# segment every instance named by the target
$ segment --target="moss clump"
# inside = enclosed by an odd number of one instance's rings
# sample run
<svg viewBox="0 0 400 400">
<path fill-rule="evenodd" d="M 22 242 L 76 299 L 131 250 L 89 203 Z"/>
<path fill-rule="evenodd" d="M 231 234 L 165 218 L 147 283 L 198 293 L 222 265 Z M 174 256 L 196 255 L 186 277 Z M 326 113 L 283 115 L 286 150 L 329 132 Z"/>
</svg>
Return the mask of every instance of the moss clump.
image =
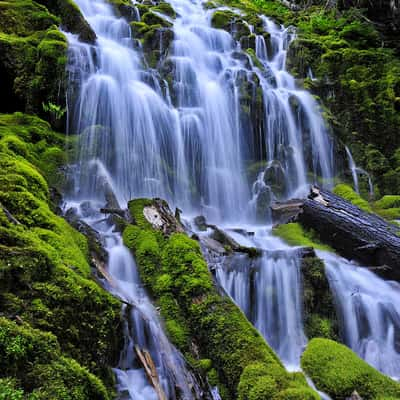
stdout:
<svg viewBox="0 0 400 400">
<path fill-rule="evenodd" d="M 295 246 L 312 247 L 316 249 L 328 251 L 333 251 L 330 247 L 326 245 L 321 243 L 316 236 L 312 231 L 307 231 L 298 223 L 289 223 L 275 226 L 272 232 L 273 234 L 280 237 L 284 240 L 289 244 Z"/>
<path fill-rule="evenodd" d="M 108 393 L 101 381 L 75 361 L 62 356 L 56 337 L 49 333 L 45 333 L 26 324 L 20 326 L 15 323 L 4 318 L 0 317 L 0 360 L 2 367 L 0 374 L 0 381 L 3 385 L 0 389 L 0 396 L 4 395 L 6 399 L 16 399 L 23 398 L 24 391 L 32 393 L 32 398 L 46 399 L 51 398 L 66 399 L 109 399 Z M 23 389 L 16 388 L 16 381 Z M 14 380 L 6 377 L 13 376 Z"/>
<path fill-rule="evenodd" d="M 108 395 L 100 397 L 88 387 L 97 385 L 98 378 L 93 377 L 93 373 L 102 379 L 100 394 L 104 391 L 104 382 L 112 392 L 114 383 L 110 365 L 114 365 L 120 346 L 119 339 L 120 303 L 92 280 L 88 256 L 88 245 L 85 237 L 76 231 L 62 218 L 54 214 L 48 182 L 59 180 L 57 170 L 65 155 L 63 137 L 52 131 L 49 124 L 36 117 L 16 113 L 12 115 L 0 114 L 0 313 L 10 318 L 18 316 L 25 322 L 24 327 L 25 336 L 39 337 L 43 339 L 42 351 L 48 351 L 45 342 L 51 336 L 55 346 L 46 353 L 57 352 L 69 357 L 62 360 L 44 356 L 34 362 L 34 355 L 29 354 L 28 360 L 7 356 L 7 368 L 2 368 L 6 377 L 19 379 L 27 391 L 38 390 L 43 398 L 65 398 L 55 388 L 74 393 L 71 382 L 79 382 L 81 393 L 67 399 L 108 398 Z M 59 369 L 69 370 L 70 380 L 64 382 L 53 370 Z M 45 365 L 44 370 L 30 370 L 32 362 Z M 48 378 L 39 381 L 46 370 Z M 54 383 L 49 382 L 50 375 L 54 375 Z M 77 363 L 89 369 L 90 373 L 80 367 Z"/>
<path fill-rule="evenodd" d="M 308 345 L 301 359 L 301 365 L 303 369 L 312 379 L 318 388 L 328 394 L 335 400 L 343 399 L 351 396 L 352 392 L 356 390 L 362 398 L 367 400 L 378 399 L 389 397 L 400 398 L 400 384 L 385 376 L 380 373 L 361 359 L 347 347 L 343 345 L 327 339 L 313 339 Z"/>
<path fill-rule="evenodd" d="M 79 35 L 80 40 L 92 43 L 96 40 L 96 36 L 94 32 L 86 20 L 85 20 L 78 7 L 73 0 L 39 0 L 36 2 L 43 4 L 51 13 L 60 17 L 61 21 L 61 25 L 68 31 Z"/>
<path fill-rule="evenodd" d="M 143 208 L 152 205 L 152 200 L 138 199 L 128 202 L 129 210 L 136 224 L 128 226 L 123 233 L 124 242 L 135 254 L 142 279 L 153 295 L 160 308 L 168 334 L 173 342 L 186 356 L 193 366 L 202 374 L 206 373 L 212 385 L 217 385 L 225 399 L 236 399 L 238 395 L 247 396 L 246 389 L 256 383 L 251 396 L 252 400 L 265 398 L 269 392 L 285 390 L 293 385 L 297 387 L 302 386 L 291 374 L 287 373 L 277 357 L 254 328 L 246 319 L 240 310 L 227 298 L 222 298 L 217 292 L 198 243 L 182 233 L 174 233 L 166 236 L 160 231 L 153 229 L 143 214 Z M 260 370 L 258 382 L 253 382 L 252 374 L 247 372 L 253 368 Z M 270 388 L 264 387 L 265 382 L 269 384 Z M 194 346 L 199 350 L 192 352 Z"/>
<path fill-rule="evenodd" d="M 342 197 L 346 200 L 350 202 L 358 207 L 362 210 L 368 212 L 372 212 L 372 210 L 368 202 L 360 197 L 351 187 L 345 184 L 338 184 L 333 190 L 333 192 L 337 195 Z"/>
</svg>

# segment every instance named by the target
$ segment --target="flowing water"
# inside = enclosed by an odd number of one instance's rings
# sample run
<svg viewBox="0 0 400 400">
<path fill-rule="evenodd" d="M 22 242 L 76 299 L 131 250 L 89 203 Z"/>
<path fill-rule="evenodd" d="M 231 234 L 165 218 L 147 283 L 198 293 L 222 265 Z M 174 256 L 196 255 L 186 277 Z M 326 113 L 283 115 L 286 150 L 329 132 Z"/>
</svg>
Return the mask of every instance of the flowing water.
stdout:
<svg viewBox="0 0 400 400">
<path fill-rule="evenodd" d="M 309 184 L 315 182 L 330 188 L 335 171 L 333 144 L 317 103 L 309 93 L 298 88 L 294 79 L 285 69 L 287 48 L 296 35 L 293 29 L 278 26 L 266 17 L 261 17 L 267 37 L 258 33 L 255 39 L 255 59 L 242 51 L 240 44 L 230 33 L 211 27 L 212 11 L 203 9 L 201 0 L 170 0 L 178 16 L 173 22 L 174 39 L 166 58 L 160 61 L 157 69 L 148 68 L 126 21 L 116 16 L 111 7 L 104 0 L 75 0 L 97 35 L 95 46 L 79 42 L 75 35 L 68 34 L 70 87 L 69 100 L 70 131 L 80 135 L 74 187 L 70 196 L 76 204 L 89 199 L 102 205 L 123 206 L 132 197 L 162 197 L 188 214 L 202 214 L 212 221 L 256 230 L 254 237 L 230 232 L 238 242 L 263 249 L 263 255 L 256 266 L 239 256 L 218 267 L 217 275 L 221 284 L 278 353 L 288 366 L 298 369 L 300 353 L 307 342 L 303 331 L 300 265 L 296 250 L 269 235 L 269 228 L 245 226 L 261 216 L 263 224 L 268 222 L 268 206 L 272 200 L 305 195 Z M 135 357 L 134 344 L 148 349 L 155 358 L 163 389 L 173 399 L 178 385 L 184 398 L 192 398 L 189 388 L 195 386 L 180 355 L 166 339 L 154 310 L 138 279 L 134 260 L 123 246 L 119 235 L 111 232 L 111 228 L 89 222 L 106 241 L 109 258 L 108 270 L 117 286 L 108 288 L 134 307 L 126 306 L 125 346 L 117 373 L 120 392 L 128 391 L 130 398 L 153 398 L 154 390 L 148 385 Z M 339 299 L 345 292 L 347 285 L 343 283 L 336 290 Z M 255 175 L 247 173 L 249 165 L 259 163 Z M 379 332 L 371 331 L 369 343 L 375 343 Z M 375 297 L 377 314 L 383 309 Z M 348 275 L 356 282 L 358 273 Z M 369 361 L 367 352 L 357 349 Z M 350 347 L 357 346 L 348 339 Z M 375 362 L 379 369 L 385 366 Z"/>
<path fill-rule="evenodd" d="M 390 376 L 400 380 L 400 284 L 396 282 L 384 281 L 367 269 L 353 264 L 342 258 L 327 253 L 319 252 L 318 254 L 325 262 L 327 274 L 337 305 L 341 321 L 341 332 L 344 343 L 351 348 L 371 365 Z"/>
<path fill-rule="evenodd" d="M 121 395 L 120 399 L 151 400 L 158 400 L 159 396 L 153 387 L 149 383 L 138 354 L 138 350 L 144 354 L 147 350 L 157 370 L 158 380 L 167 399 L 208 399 L 207 395 L 203 393 L 196 379 L 188 369 L 182 355 L 175 349 L 166 336 L 160 323 L 157 311 L 152 304 L 143 287 L 139 277 L 135 261 L 130 252 L 122 243 L 121 235 L 115 231 L 115 227 L 98 211 L 104 203 L 90 200 L 81 202 L 69 201 L 65 205 L 66 210 L 73 210 L 79 218 L 93 228 L 99 235 L 102 240 L 108 255 L 107 272 L 107 279 L 103 279 L 103 286 L 125 303 L 122 310 L 124 323 L 124 347 L 121 353 L 118 366 L 114 369 L 117 379 L 117 388 Z"/>
<path fill-rule="evenodd" d="M 236 254 L 230 257 L 222 258 L 220 262 L 216 264 L 216 275 L 220 284 L 274 349 L 289 370 L 299 370 L 300 356 L 307 342 L 303 329 L 302 314 L 301 280 L 300 261 L 297 250 L 289 247 L 279 239 L 272 236 L 269 228 L 249 226 L 247 228 L 253 231 L 251 235 L 240 233 L 240 234 L 228 229 L 227 233 L 243 246 L 256 247 L 263 250 L 263 256 L 251 261 L 246 254 Z"/>
<path fill-rule="evenodd" d="M 349 168 L 352 174 L 354 189 L 356 193 L 360 193 L 359 188 L 359 182 L 358 175 L 365 175 L 367 179 L 368 183 L 369 194 L 370 198 L 373 198 L 374 192 L 373 187 L 372 180 L 369 174 L 363 169 L 356 166 L 355 162 L 351 153 L 348 147 L 346 146 L 345 145 L 345 150 L 348 158 L 349 164 Z"/>
</svg>

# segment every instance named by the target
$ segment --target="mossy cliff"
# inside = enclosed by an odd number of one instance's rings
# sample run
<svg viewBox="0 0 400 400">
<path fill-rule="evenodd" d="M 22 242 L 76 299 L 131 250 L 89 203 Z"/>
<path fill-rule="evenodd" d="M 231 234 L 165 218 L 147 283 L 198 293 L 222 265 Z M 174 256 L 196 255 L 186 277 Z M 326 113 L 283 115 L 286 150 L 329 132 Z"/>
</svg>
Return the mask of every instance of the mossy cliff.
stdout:
<svg viewBox="0 0 400 400">
<path fill-rule="evenodd" d="M 52 14 L 43 6 L 31 0 L 0 1 L 0 74 L 2 78 L 2 92 L 0 98 L 0 112 L 24 111 L 46 117 L 42 106 L 50 104 L 58 105 L 63 109 L 65 102 L 65 71 L 67 44 L 64 35 L 57 29 L 61 22 L 60 18 Z"/>
<path fill-rule="evenodd" d="M 373 400 L 396 399 L 400 398 L 400 384 L 385 376 L 370 366 L 347 347 L 327 339 L 313 339 L 308 345 L 302 357 L 301 364 L 303 369 L 311 378 L 319 389 L 330 395 L 333 400 L 343 400 L 351 397 L 354 390 L 365 400 Z"/>
<path fill-rule="evenodd" d="M 60 183 L 59 167 L 65 163 L 65 137 L 52 131 L 48 123 L 36 117 L 16 113 L 11 115 L 0 114 L 0 361 L 0 379 L 7 380 L 6 391 L 35 393 L 34 399 L 109 399 L 114 386 L 113 377 L 110 366 L 115 365 L 120 346 L 120 303 L 99 286 L 91 277 L 91 271 L 88 259 L 88 245 L 85 237 L 70 227 L 66 221 L 55 213 L 57 204 L 52 203 L 52 198 L 48 183 Z"/>
<path fill-rule="evenodd" d="M 250 324 L 240 310 L 226 297 L 221 297 L 217 292 L 198 243 L 182 232 L 178 232 L 166 234 L 151 225 L 144 215 L 143 210 L 156 204 L 152 199 L 137 199 L 129 202 L 129 209 L 135 224 L 129 225 L 123 233 L 124 243 L 134 252 L 142 280 L 153 296 L 165 321 L 166 330 L 171 340 L 184 354 L 194 367 L 207 374 L 210 384 L 219 386 L 223 399 L 284 399 L 286 391 L 293 391 L 298 399 L 318 399 L 317 395 L 307 387 L 303 375 L 287 373 L 280 361 L 256 330 Z"/>
<path fill-rule="evenodd" d="M 357 163 L 370 173 L 381 194 L 391 194 L 400 192 L 400 165 L 395 155 L 400 146 L 398 132 L 400 128 L 400 60 L 393 45 L 394 41 L 388 40 L 365 15 L 366 11 L 355 7 L 344 9 L 328 9 L 317 6 L 300 11 L 291 20 L 298 28 L 298 37 L 289 50 L 288 59 L 288 67 L 298 78 L 303 80 L 305 86 L 318 96 L 327 109 L 327 115 L 334 129 L 335 136 L 349 146 Z M 310 79 L 310 67 L 315 78 Z"/>
</svg>

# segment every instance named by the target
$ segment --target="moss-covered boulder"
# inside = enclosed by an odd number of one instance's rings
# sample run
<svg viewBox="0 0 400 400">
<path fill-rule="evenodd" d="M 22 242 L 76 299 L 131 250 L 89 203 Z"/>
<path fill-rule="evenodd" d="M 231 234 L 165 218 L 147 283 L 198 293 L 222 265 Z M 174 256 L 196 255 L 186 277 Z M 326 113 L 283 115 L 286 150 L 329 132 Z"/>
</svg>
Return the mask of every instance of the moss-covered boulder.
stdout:
<svg viewBox="0 0 400 400">
<path fill-rule="evenodd" d="M 303 384 L 299 384 L 296 375 L 289 374 L 284 368 L 278 358 L 264 340 L 230 299 L 219 295 L 214 285 L 213 280 L 202 254 L 198 243 L 181 232 L 159 228 L 150 222 L 147 210 L 157 206 L 159 200 L 138 199 L 128 202 L 129 210 L 136 224 L 127 226 L 123 234 L 124 243 L 134 252 L 142 280 L 153 295 L 160 309 L 169 337 L 191 362 L 194 368 L 198 368 L 200 374 L 205 372 L 199 359 L 208 359 L 206 371 L 210 381 L 219 386 L 224 399 L 242 398 L 247 399 L 248 393 L 246 388 L 253 387 L 251 400 L 264 399 L 268 393 L 278 393 L 291 387 L 303 388 Z M 250 373 L 253 369 L 260 371 L 257 376 Z M 173 221 L 174 217 L 169 210 L 169 220 Z"/>
<path fill-rule="evenodd" d="M 301 365 L 303 369 L 311 378 L 319 389 L 325 392 L 331 396 L 333 400 L 343 400 L 350 397 L 355 389 L 363 399 L 367 400 L 389 398 L 400 398 L 400 384 L 387 377 L 380 373 L 361 359 L 351 350 L 343 345 L 327 339 L 313 339 L 308 345 L 301 359 Z"/>
<path fill-rule="evenodd" d="M 73 0 L 37 0 L 37 3 L 43 4 L 54 15 L 58 16 L 61 21 L 61 25 L 66 31 L 80 35 L 79 36 L 80 40 L 90 43 L 94 43 L 96 39 L 96 35 L 81 13 L 79 8 Z"/>
<path fill-rule="evenodd" d="M 85 399 L 105 400 L 110 398 L 104 385 L 99 379 L 72 359 L 63 357 L 55 336 L 33 328 L 27 323 L 20 325 L 0 316 L 0 362 L 2 366 L 0 373 L 0 397 L 6 399 L 22 399 L 24 393 L 31 393 L 31 398 L 40 399 L 72 399 L 76 400 Z"/>
</svg>

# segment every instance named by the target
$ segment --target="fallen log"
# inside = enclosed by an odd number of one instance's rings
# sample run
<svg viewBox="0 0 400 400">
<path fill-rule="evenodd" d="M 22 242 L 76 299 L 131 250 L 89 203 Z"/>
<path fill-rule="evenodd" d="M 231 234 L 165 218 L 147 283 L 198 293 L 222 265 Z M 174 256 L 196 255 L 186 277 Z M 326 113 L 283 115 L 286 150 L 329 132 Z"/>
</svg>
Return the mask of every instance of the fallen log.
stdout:
<svg viewBox="0 0 400 400">
<path fill-rule="evenodd" d="M 135 347 L 135 351 L 144 369 L 149 382 L 152 385 L 156 392 L 159 400 L 167 400 L 167 397 L 161 386 L 155 364 L 149 352 L 145 349 L 141 350 L 136 344 Z"/>
<path fill-rule="evenodd" d="M 374 271 L 386 279 L 400 280 L 400 239 L 399 234 L 400 228 L 387 222 L 379 216 L 365 212 L 342 198 L 330 192 L 313 187 L 308 197 L 304 202 L 302 209 L 295 219 L 308 229 L 312 229 L 317 232 L 323 242 L 328 244 L 346 258 L 356 260 L 363 264 L 370 266 L 379 266 Z"/>
</svg>

